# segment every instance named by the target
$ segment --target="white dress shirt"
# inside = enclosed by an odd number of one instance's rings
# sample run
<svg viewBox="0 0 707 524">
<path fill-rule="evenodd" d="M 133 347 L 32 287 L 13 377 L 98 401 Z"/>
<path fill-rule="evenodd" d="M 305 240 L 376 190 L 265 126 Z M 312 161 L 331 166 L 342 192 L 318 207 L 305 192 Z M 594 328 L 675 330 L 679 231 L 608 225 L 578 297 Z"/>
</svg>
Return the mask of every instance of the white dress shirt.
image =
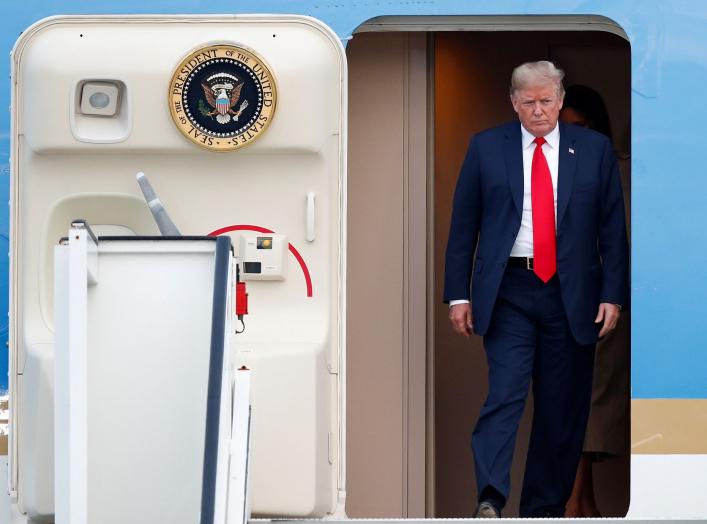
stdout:
<svg viewBox="0 0 707 524">
<path fill-rule="evenodd" d="M 523 165 L 524 187 L 521 226 L 509 256 L 515 257 L 533 257 L 533 237 L 531 183 L 532 159 L 536 146 L 534 136 L 519 124 L 521 128 L 521 138 L 523 158 Z M 559 154 L 559 124 L 556 124 L 555 128 L 543 138 L 547 141 L 542 147 L 543 153 L 546 159 L 551 174 L 554 198 L 555 216 L 555 224 L 557 228 L 557 189 Z M 470 302 L 465 300 L 449 300 L 450 307 L 456 304 Z"/>
<path fill-rule="evenodd" d="M 516 257 L 533 257 L 533 235 L 532 212 L 531 182 L 532 160 L 536 146 L 534 142 L 535 137 L 521 125 L 523 158 L 524 188 L 521 225 L 514 245 L 509 256 Z M 555 222 L 557 226 L 557 189 L 559 154 L 559 123 L 545 138 L 546 142 L 542 147 L 551 175 L 554 196 Z"/>
</svg>

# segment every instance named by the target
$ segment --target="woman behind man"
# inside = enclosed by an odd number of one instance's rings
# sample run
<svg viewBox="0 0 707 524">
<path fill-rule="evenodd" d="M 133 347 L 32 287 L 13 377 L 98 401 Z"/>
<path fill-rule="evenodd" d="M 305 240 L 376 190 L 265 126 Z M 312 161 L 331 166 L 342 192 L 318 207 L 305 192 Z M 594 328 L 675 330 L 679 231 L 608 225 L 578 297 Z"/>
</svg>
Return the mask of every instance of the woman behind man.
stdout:
<svg viewBox="0 0 707 524">
<path fill-rule="evenodd" d="M 592 401 L 582 457 L 579 465 L 572 495 L 566 506 L 566 518 L 601 517 L 596 505 L 593 483 L 593 462 L 626 455 L 629 451 L 630 415 L 630 318 L 625 311 L 620 317 L 617 327 L 597 344 L 595 360 Z M 590 128 L 607 136 L 613 141 L 609 117 L 603 100 L 596 91 L 586 86 L 577 85 L 567 88 L 560 116 L 561 121 Z M 631 184 L 627 167 L 621 165 L 621 178 L 625 195 Z M 625 201 L 626 223 L 630 230 L 630 201 Z"/>
</svg>

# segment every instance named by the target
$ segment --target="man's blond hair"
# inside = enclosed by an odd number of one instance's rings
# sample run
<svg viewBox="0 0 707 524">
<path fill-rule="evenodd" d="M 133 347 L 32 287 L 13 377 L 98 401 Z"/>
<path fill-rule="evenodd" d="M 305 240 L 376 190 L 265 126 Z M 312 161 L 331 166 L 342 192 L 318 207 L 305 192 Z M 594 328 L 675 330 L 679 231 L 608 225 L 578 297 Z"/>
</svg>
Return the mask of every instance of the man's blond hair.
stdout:
<svg viewBox="0 0 707 524">
<path fill-rule="evenodd" d="M 564 88 L 562 82 L 564 75 L 564 71 L 558 68 L 551 61 L 537 61 L 535 62 L 527 62 L 518 66 L 513 70 L 511 80 L 510 95 L 514 96 L 518 90 L 534 86 L 550 83 L 554 83 L 556 87 L 558 96 L 564 98 Z"/>
</svg>

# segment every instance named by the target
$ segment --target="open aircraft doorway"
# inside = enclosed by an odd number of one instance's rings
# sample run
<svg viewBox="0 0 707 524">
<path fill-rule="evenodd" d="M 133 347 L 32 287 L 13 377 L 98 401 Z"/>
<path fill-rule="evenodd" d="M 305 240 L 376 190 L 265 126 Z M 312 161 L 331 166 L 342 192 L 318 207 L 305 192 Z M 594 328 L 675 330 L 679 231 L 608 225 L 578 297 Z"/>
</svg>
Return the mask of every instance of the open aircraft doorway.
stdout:
<svg viewBox="0 0 707 524">
<path fill-rule="evenodd" d="M 536 17 L 489 17 L 475 26 L 460 19 L 430 17 L 422 21 L 377 19 L 362 27 L 347 47 L 349 70 L 348 278 L 348 514 L 352 517 L 471 517 L 476 504 L 470 435 L 486 394 L 486 364 L 480 336 L 468 341 L 453 334 L 442 299 L 444 260 L 454 186 L 471 134 L 516 119 L 508 97 L 511 69 L 524 61 L 550 59 L 566 72 L 565 87 L 584 84 L 602 96 L 610 118 L 614 147 L 619 161 L 628 219 L 630 212 L 631 47 L 619 27 L 605 20 L 608 30 L 587 31 L 581 20 L 560 22 Z M 609 407 L 624 421 L 615 440 L 621 449 L 592 463 L 597 506 L 603 516 L 624 517 L 629 505 L 629 393 L 627 388 Z M 532 414 L 532 398 L 530 394 L 515 448 L 511 494 L 503 516 L 516 516 Z M 628 317 L 625 320 L 623 354 L 629 354 Z M 625 385 L 629 382 L 628 356 L 622 370 Z"/>
</svg>

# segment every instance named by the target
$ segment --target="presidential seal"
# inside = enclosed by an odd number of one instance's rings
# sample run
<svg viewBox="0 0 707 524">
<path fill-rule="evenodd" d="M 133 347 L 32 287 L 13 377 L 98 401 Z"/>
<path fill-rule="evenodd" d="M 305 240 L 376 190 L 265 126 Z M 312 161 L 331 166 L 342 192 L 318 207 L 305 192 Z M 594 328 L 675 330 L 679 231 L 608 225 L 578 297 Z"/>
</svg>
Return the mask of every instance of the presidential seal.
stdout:
<svg viewBox="0 0 707 524">
<path fill-rule="evenodd" d="M 230 44 L 216 44 L 196 50 L 183 59 L 174 72 L 169 87 L 169 104 L 172 117 L 179 130 L 194 143 L 213 151 L 233 151 L 250 144 L 262 134 L 271 122 L 276 104 L 276 90 L 274 77 L 265 62 L 252 51 Z"/>
</svg>

